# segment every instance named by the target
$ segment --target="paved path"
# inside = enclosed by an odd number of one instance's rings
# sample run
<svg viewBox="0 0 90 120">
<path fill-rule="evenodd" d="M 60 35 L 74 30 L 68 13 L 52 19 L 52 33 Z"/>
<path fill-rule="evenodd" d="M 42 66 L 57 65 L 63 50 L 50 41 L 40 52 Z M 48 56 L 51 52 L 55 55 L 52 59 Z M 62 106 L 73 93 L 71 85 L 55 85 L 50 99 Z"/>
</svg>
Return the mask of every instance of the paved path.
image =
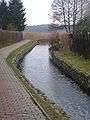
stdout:
<svg viewBox="0 0 90 120">
<path fill-rule="evenodd" d="M 11 71 L 9 67 L 6 63 L 5 61 L 7 57 L 10 53 L 11 52 L 15 49 L 29 41 L 25 40 L 27 41 L 23 41 L 12 45 L 11 46 L 0 49 L 0 120 L 45 120 L 45 118 L 41 111 L 39 109 L 34 103 L 31 98 L 25 90 L 21 84 L 14 75 L 12 71 Z"/>
</svg>

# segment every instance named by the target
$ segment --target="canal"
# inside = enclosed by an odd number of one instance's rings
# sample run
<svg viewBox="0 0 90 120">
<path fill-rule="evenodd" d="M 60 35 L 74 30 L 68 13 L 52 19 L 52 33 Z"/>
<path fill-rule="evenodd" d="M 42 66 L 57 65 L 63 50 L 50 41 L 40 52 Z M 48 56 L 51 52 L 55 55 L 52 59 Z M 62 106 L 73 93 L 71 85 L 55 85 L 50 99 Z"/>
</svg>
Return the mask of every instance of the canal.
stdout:
<svg viewBox="0 0 90 120">
<path fill-rule="evenodd" d="M 42 45 L 37 45 L 37 46 L 33 48 L 33 50 L 24 57 L 22 64 L 22 70 L 26 78 L 32 83 L 34 87 L 40 89 L 47 97 L 53 101 L 59 106 L 63 108 L 65 112 L 69 115 L 71 120 L 90 120 L 90 96 L 89 96 L 80 89 L 76 83 L 75 83 L 69 78 L 62 74 L 58 68 L 54 66 L 50 60 L 49 59 L 49 53 L 48 48 L 50 47 L 46 44 L 40 44 Z"/>
</svg>

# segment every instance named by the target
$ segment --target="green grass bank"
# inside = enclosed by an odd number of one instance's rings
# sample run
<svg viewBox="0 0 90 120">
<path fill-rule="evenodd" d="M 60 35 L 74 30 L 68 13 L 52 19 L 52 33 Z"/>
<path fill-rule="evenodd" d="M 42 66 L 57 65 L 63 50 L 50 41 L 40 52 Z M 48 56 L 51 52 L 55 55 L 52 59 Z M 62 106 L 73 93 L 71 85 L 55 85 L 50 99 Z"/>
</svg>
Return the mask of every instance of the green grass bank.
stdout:
<svg viewBox="0 0 90 120">
<path fill-rule="evenodd" d="M 83 58 L 83 57 L 76 55 L 70 51 L 64 51 L 60 50 L 62 51 L 58 51 L 50 52 L 51 57 L 50 55 L 51 60 L 61 69 L 62 73 L 63 72 L 67 75 L 69 76 L 79 84 L 81 88 L 85 89 L 89 94 L 90 90 L 90 61 Z"/>
</svg>

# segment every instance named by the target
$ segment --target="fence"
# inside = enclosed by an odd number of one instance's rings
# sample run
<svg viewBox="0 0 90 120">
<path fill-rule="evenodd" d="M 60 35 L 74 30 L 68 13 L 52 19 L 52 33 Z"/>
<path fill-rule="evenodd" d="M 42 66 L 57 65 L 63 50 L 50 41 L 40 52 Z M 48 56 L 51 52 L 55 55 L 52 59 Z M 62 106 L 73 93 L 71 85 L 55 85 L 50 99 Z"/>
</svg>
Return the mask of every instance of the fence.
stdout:
<svg viewBox="0 0 90 120">
<path fill-rule="evenodd" d="M 46 32 L 48 33 L 42 32 L 25 32 L 11 31 L 0 30 L 0 48 L 3 47 L 7 46 L 20 41 L 24 39 L 25 41 L 25 39 L 36 40 L 43 40 L 41 41 L 46 40 L 51 40 L 52 37 L 55 36 L 56 33 L 52 32 Z M 69 49 L 71 42 L 69 38 L 67 33 L 63 32 L 61 32 L 60 31 L 59 36 L 60 41 L 64 47 L 64 49 Z"/>
<path fill-rule="evenodd" d="M 22 32 L 14 31 L 10 31 L 0 30 L 0 48 L 7 46 L 20 41 L 23 39 L 23 33 Z"/>
</svg>

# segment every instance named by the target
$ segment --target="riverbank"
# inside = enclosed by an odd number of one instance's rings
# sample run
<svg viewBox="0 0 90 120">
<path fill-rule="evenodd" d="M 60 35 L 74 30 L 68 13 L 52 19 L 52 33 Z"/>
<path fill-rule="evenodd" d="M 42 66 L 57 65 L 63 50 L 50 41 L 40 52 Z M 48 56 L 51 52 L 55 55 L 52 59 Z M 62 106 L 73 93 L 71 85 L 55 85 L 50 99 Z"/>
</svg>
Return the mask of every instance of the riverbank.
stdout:
<svg viewBox="0 0 90 120">
<path fill-rule="evenodd" d="M 29 84 L 25 77 L 20 70 L 19 68 L 18 70 L 18 64 L 22 59 L 25 55 L 26 54 L 32 50 L 32 48 L 37 44 L 34 42 L 30 42 L 17 49 L 10 54 L 7 59 L 7 62 L 13 70 L 16 77 L 19 79 L 26 90 L 32 97 L 33 98 L 35 103 L 38 104 L 38 105 L 41 109 L 42 111 L 47 117 L 48 118 L 52 120 L 67 120 L 69 119 L 66 114 L 63 110 L 56 107 L 54 103 L 52 103 L 43 96 L 40 91 L 36 90 L 31 84 L 30 86 L 30 82 Z"/>
<path fill-rule="evenodd" d="M 60 51 L 54 52 L 56 51 L 52 52 L 50 50 L 50 58 L 54 64 L 56 64 L 62 72 L 63 72 L 68 76 L 72 78 L 78 85 L 79 83 L 79 86 L 83 89 L 87 91 L 88 94 L 90 91 L 90 62 L 89 60 L 85 60 L 84 58 L 74 55 L 72 52 L 68 51 Z"/>
</svg>

